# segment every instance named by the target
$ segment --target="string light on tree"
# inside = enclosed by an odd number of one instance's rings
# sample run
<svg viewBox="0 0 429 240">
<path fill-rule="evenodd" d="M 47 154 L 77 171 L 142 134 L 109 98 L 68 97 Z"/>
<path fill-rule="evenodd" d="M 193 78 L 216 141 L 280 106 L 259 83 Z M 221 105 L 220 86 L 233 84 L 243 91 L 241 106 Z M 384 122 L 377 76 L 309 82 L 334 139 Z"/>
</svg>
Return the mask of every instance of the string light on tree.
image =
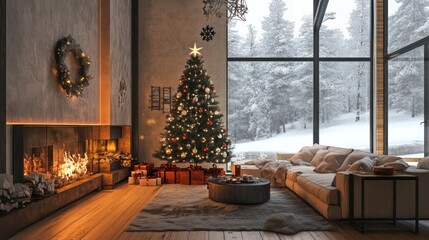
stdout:
<svg viewBox="0 0 429 240">
<path fill-rule="evenodd" d="M 182 162 L 188 162 L 196 164 L 206 161 L 211 162 L 227 162 L 231 159 L 230 142 L 222 121 L 223 116 L 220 112 L 218 102 L 213 100 L 217 97 L 213 83 L 203 66 L 203 62 L 200 51 L 203 48 L 198 48 L 194 42 L 193 48 L 188 48 L 191 50 L 190 55 L 178 85 L 177 92 L 173 101 L 173 108 L 170 114 L 167 115 L 167 121 L 161 139 L 166 140 L 161 142 L 159 150 L 155 152 L 154 156 L 163 160 Z"/>
</svg>

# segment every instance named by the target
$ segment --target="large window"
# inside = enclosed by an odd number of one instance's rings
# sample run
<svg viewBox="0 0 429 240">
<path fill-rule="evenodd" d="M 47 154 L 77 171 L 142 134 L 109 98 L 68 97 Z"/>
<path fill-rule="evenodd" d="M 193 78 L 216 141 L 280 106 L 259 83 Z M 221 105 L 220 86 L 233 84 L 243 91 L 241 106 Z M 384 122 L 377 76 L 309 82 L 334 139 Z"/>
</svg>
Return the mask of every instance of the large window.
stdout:
<svg viewBox="0 0 429 240">
<path fill-rule="evenodd" d="M 314 32 L 314 13 L 317 6 L 313 6 L 313 0 L 247 0 L 249 11 L 245 22 L 231 21 L 228 25 L 228 131 L 233 142 L 235 153 L 254 152 L 295 152 L 303 146 L 318 143 L 370 150 L 371 143 L 371 87 L 372 81 L 371 0 L 330 0 L 319 32 Z"/>
<path fill-rule="evenodd" d="M 428 58 L 429 53 L 425 53 L 425 45 L 429 45 L 429 11 L 427 7 L 429 4 L 429 0 L 406 0 L 408 1 L 389 0 L 387 2 L 388 6 L 385 10 L 388 16 L 386 34 L 387 32 L 386 54 L 385 58 L 388 59 L 385 69 L 388 83 L 386 88 L 387 102 L 387 145 L 388 153 L 408 157 L 424 157 L 425 141 L 426 143 L 424 132 L 428 125 L 423 123 L 428 121 L 425 117 L 425 111 L 429 106 L 424 106 L 425 97 L 429 97 L 424 92 L 424 87 L 429 81 L 425 75 L 425 63 L 424 59 Z"/>
</svg>

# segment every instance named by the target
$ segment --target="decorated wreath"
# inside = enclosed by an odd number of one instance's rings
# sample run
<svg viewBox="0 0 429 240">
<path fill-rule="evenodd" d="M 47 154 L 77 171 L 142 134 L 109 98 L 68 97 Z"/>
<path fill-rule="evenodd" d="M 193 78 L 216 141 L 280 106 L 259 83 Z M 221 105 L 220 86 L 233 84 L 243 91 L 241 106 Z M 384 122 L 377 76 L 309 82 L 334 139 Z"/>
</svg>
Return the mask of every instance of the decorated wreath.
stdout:
<svg viewBox="0 0 429 240">
<path fill-rule="evenodd" d="M 65 91 L 69 97 L 75 96 L 78 97 L 83 95 L 84 88 L 89 85 L 89 81 L 92 77 L 88 74 L 90 63 L 90 57 L 84 53 L 80 47 L 70 35 L 66 37 L 59 40 L 56 45 L 55 52 L 56 65 L 58 73 L 58 80 L 61 86 Z M 73 53 L 78 61 L 79 65 L 79 72 L 78 77 L 74 82 L 70 78 L 70 71 L 64 61 L 66 57 L 69 52 Z"/>
</svg>

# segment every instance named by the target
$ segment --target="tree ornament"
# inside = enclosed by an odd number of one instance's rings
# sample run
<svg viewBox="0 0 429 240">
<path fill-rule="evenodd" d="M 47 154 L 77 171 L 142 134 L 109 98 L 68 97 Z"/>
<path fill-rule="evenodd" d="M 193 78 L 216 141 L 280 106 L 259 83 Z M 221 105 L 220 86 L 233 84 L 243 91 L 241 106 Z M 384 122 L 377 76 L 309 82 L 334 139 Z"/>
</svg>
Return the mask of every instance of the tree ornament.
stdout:
<svg viewBox="0 0 429 240">
<path fill-rule="evenodd" d="M 226 143 L 222 143 L 221 147 L 224 148 L 226 148 L 227 144 L 226 146 Z"/>
<path fill-rule="evenodd" d="M 184 110 L 181 112 L 182 116 L 184 116 L 188 113 L 186 112 L 188 111 Z"/>
<path fill-rule="evenodd" d="M 196 154 L 198 151 L 196 147 L 194 147 L 192 151 L 192 153 Z"/>
<path fill-rule="evenodd" d="M 222 155 L 225 159 L 228 155 L 227 152 L 223 152 Z"/>
<path fill-rule="evenodd" d="M 187 93 L 188 91 L 187 87 L 186 89 L 185 87 L 183 90 L 184 93 Z"/>
<path fill-rule="evenodd" d="M 205 90 L 205 91 L 207 94 L 210 93 L 210 88 L 206 87 Z"/>
<path fill-rule="evenodd" d="M 209 120 L 205 123 L 209 126 L 213 125 L 212 124 L 212 121 Z"/>
<path fill-rule="evenodd" d="M 204 152 L 208 152 L 209 149 L 206 147 L 203 149 Z"/>
<path fill-rule="evenodd" d="M 202 36 L 202 40 L 209 42 L 209 41 L 213 39 L 214 35 L 217 34 L 213 31 L 213 27 L 211 27 L 208 25 L 205 27 L 203 27 L 201 32 L 200 33 L 201 38 Z"/>
<path fill-rule="evenodd" d="M 202 137 L 201 140 L 202 143 L 205 143 L 206 142 L 206 138 L 204 137 Z"/>
<path fill-rule="evenodd" d="M 204 110 L 201 108 L 199 108 L 198 111 L 198 113 L 201 113 L 199 114 L 203 113 Z"/>
<path fill-rule="evenodd" d="M 216 110 L 214 113 L 215 115 L 219 115 L 220 113 L 220 112 Z"/>
<path fill-rule="evenodd" d="M 222 150 L 219 148 L 217 148 L 215 149 L 216 153 L 218 153 Z"/>
<path fill-rule="evenodd" d="M 183 135 L 182 138 L 184 140 L 188 139 L 187 138 L 187 135 Z"/>
<path fill-rule="evenodd" d="M 198 97 L 196 96 L 194 96 L 193 101 L 194 103 L 198 102 Z"/>
<path fill-rule="evenodd" d="M 183 108 L 180 104 L 177 108 L 177 110 L 181 111 Z"/>
<path fill-rule="evenodd" d="M 223 137 L 222 133 L 221 135 L 220 133 L 218 136 L 219 139 Z"/>
<path fill-rule="evenodd" d="M 78 97 L 83 95 L 84 89 L 85 87 L 89 86 L 89 81 L 93 78 L 89 75 L 88 75 L 90 63 L 90 57 L 85 54 L 81 49 L 79 43 L 78 45 L 70 35 L 66 37 L 59 40 L 56 44 L 55 50 L 55 54 L 56 66 L 58 74 L 57 79 L 61 86 L 69 97 L 75 96 Z M 79 65 L 78 75 L 77 79 L 73 82 L 70 78 L 70 71 L 65 63 L 65 59 L 68 52 L 74 53 Z"/>
<path fill-rule="evenodd" d="M 179 91 L 176 95 L 177 98 L 181 98 L 182 97 L 182 93 L 180 92 Z"/>
<path fill-rule="evenodd" d="M 186 158 L 187 154 L 186 152 L 182 152 L 181 154 L 181 158 Z"/>
<path fill-rule="evenodd" d="M 185 78 L 182 77 L 181 80 L 182 84 L 183 83 L 185 82 Z"/>
<path fill-rule="evenodd" d="M 191 145 L 190 144 L 186 144 L 186 148 L 189 149 L 190 149 Z"/>
<path fill-rule="evenodd" d="M 170 155 L 172 151 L 170 148 L 167 148 L 165 152 L 166 152 L 166 154 Z"/>
</svg>

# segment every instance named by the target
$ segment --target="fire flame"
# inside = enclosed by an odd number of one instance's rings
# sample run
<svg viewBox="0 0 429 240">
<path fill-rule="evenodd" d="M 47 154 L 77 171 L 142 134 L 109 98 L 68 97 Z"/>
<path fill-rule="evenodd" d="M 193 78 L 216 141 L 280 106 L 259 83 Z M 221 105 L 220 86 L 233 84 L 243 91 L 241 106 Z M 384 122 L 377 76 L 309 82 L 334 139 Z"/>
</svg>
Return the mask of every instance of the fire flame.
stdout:
<svg viewBox="0 0 429 240">
<path fill-rule="evenodd" d="M 87 172 L 88 157 L 86 153 L 85 152 L 84 157 L 81 157 L 80 154 L 73 154 L 67 153 L 65 150 L 64 155 L 64 161 L 59 167 L 58 172 L 58 176 L 64 178 L 68 179 L 66 180 L 73 179 L 77 179 L 83 177 Z"/>
</svg>

